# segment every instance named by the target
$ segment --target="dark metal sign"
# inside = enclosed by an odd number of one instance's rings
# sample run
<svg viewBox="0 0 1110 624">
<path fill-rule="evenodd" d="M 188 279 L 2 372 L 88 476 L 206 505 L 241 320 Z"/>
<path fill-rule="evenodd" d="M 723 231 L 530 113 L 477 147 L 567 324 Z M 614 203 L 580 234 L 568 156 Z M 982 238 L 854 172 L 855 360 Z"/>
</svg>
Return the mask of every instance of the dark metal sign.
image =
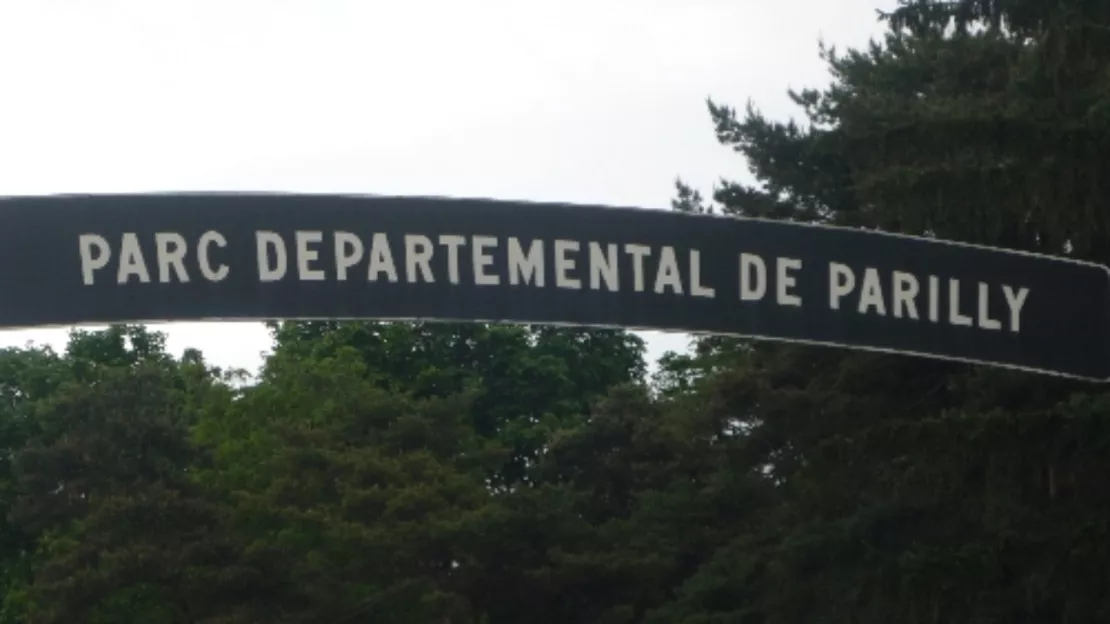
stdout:
<svg viewBox="0 0 1110 624">
<path fill-rule="evenodd" d="M 0 240 L 0 328 L 91 323 L 257 319 L 422 319 L 525 322 L 712 333 L 910 354 L 1096 380 L 1110 379 L 1110 275 L 1105 267 L 1062 259 L 858 230 L 660 211 L 481 200 L 269 194 L 152 194 L 8 198 L 0 202 Z"/>
</svg>

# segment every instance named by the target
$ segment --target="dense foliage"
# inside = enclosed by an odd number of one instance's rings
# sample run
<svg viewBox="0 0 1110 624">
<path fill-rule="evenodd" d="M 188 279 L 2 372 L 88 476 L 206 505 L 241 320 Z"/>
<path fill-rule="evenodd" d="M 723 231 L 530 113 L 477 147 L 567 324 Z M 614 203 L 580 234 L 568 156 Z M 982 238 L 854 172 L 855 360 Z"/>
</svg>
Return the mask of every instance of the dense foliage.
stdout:
<svg viewBox="0 0 1110 624">
<path fill-rule="evenodd" d="M 64 354 L 38 347 L 0 351 L 0 624 L 47 623 L 672 623 L 711 624 L 1099 622 L 1110 620 L 1110 486 L 1110 394 L 1087 385 L 933 361 L 706 338 L 688 356 L 668 355 L 648 379 L 642 343 L 629 333 L 510 326 L 318 322 L 273 324 L 274 352 L 253 384 L 208 365 L 197 351 L 171 357 L 160 334 L 134 325 L 73 334 Z M 830 87 L 793 93 L 805 116 L 801 122 L 779 122 L 710 103 L 719 140 L 747 157 L 756 184 L 722 182 L 709 202 L 680 183 L 674 207 L 893 230 L 1110 261 L 1110 2 L 1090 0 L 910 1 L 885 18 L 889 32 L 869 49 L 824 53 L 834 78 Z"/>
</svg>

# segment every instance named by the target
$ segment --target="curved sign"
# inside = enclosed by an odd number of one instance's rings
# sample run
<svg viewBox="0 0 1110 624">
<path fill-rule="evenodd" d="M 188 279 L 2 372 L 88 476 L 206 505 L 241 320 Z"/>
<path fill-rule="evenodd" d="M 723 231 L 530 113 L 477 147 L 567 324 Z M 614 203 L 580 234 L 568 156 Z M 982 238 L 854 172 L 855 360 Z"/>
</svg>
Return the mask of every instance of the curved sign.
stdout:
<svg viewBox="0 0 1110 624">
<path fill-rule="evenodd" d="M 1110 379 L 1110 277 L 1105 267 L 1060 259 L 867 231 L 665 211 L 481 200 L 272 194 L 147 194 L 7 198 L 0 202 L 0 328 L 89 323 L 261 319 L 418 319 L 497 321 L 666 330 L 742 336 L 892 352 L 986 364 L 1093 380 Z"/>
</svg>

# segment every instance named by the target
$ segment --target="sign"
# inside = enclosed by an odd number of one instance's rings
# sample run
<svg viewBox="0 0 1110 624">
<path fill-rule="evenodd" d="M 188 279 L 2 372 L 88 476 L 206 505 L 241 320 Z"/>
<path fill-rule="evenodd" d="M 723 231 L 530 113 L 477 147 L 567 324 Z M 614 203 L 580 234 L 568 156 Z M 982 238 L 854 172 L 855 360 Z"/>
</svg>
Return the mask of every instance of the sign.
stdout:
<svg viewBox="0 0 1110 624">
<path fill-rule="evenodd" d="M 1095 380 L 1110 379 L 1110 275 L 1105 267 L 1061 259 L 867 231 L 665 211 L 481 200 L 269 194 L 154 194 L 7 198 L 0 201 L 0 327 L 199 320 L 318 319 L 419 319 L 522 322 L 722 334 L 910 354 Z"/>
</svg>

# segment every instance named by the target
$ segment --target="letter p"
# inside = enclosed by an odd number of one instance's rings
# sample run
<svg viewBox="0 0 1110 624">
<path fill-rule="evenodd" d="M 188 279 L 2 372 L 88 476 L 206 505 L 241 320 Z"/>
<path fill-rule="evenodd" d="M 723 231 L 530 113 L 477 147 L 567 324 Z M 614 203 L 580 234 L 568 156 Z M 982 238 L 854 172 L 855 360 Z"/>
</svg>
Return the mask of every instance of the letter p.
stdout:
<svg viewBox="0 0 1110 624">
<path fill-rule="evenodd" d="M 97 234 L 82 234 L 79 238 L 80 251 L 83 279 L 84 285 L 92 285 L 94 281 L 94 273 L 107 265 L 111 256 L 111 251 L 107 240 Z"/>
</svg>

